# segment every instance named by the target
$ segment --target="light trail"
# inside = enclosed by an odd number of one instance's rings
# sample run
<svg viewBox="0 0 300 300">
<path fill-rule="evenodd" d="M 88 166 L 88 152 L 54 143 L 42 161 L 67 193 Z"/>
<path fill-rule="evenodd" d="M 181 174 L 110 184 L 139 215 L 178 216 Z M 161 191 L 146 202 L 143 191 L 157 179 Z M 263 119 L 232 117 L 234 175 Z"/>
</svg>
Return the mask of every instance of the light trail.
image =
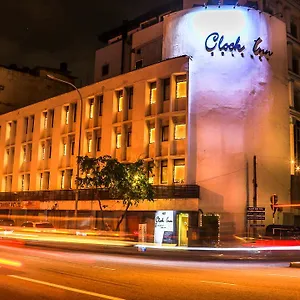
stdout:
<svg viewBox="0 0 300 300">
<path fill-rule="evenodd" d="M 147 249 L 147 248 L 151 249 L 170 250 L 174 250 L 179 251 L 177 250 L 190 251 L 203 251 L 224 252 L 237 251 L 248 252 L 272 251 L 287 251 L 285 250 L 294 251 L 298 251 L 300 250 L 300 246 L 279 246 L 257 247 L 216 247 L 194 247 L 172 246 L 168 246 L 152 245 L 142 244 L 138 244 L 134 246 L 140 249 Z"/>
<path fill-rule="evenodd" d="M 0 258 L 0 265 L 2 265 L 14 267 L 21 267 L 22 265 L 22 263 L 20 262 L 11 260 L 5 259 Z"/>
</svg>

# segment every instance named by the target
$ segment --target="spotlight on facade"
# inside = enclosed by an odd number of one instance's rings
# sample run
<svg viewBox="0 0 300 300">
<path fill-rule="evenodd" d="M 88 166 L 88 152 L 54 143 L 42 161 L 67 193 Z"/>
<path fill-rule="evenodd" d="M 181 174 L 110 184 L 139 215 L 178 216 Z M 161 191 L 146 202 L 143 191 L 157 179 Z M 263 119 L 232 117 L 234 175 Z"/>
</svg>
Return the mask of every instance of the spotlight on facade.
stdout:
<svg viewBox="0 0 300 300">
<path fill-rule="evenodd" d="M 270 15 L 270 19 L 272 17 L 280 16 L 278 17 L 283 18 L 283 14 L 280 12 Z"/>
<path fill-rule="evenodd" d="M 235 5 L 233 6 L 234 10 L 236 7 L 239 7 L 239 1 L 237 1 Z"/>
</svg>

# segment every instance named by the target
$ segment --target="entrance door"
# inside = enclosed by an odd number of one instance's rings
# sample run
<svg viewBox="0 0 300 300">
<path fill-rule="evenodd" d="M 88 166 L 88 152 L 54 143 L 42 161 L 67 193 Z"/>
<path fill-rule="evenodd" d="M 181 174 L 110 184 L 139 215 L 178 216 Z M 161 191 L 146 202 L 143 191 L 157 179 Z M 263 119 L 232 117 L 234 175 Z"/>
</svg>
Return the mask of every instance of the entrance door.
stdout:
<svg viewBox="0 0 300 300">
<path fill-rule="evenodd" d="M 189 215 L 186 213 L 180 213 L 178 216 L 178 245 L 181 246 L 187 246 L 188 244 L 188 231 Z"/>
<path fill-rule="evenodd" d="M 219 243 L 220 237 L 220 228 L 219 223 L 220 225 L 220 219 L 219 215 L 211 214 L 206 214 L 202 216 L 202 225 L 204 229 L 206 242 L 210 244 L 211 245 L 215 245 Z"/>
</svg>

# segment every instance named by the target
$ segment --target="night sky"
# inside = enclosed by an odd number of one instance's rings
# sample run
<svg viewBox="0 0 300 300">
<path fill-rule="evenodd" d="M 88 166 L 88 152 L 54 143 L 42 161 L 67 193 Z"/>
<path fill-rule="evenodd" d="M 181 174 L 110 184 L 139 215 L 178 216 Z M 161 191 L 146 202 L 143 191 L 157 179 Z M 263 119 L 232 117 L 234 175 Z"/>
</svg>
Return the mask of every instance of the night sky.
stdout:
<svg viewBox="0 0 300 300">
<path fill-rule="evenodd" d="M 95 50 L 101 47 L 101 43 L 97 39 L 98 34 L 118 26 L 126 19 L 130 20 L 162 4 L 168 3 L 172 0 L 113 0 L 109 1 L 99 0 L 10 0 L 1 2 L 0 64 L 5 65 L 15 64 L 19 67 L 47 66 L 55 68 L 59 67 L 60 62 L 67 62 L 73 75 L 79 77 L 82 85 L 93 82 L 93 74 Z"/>
</svg>

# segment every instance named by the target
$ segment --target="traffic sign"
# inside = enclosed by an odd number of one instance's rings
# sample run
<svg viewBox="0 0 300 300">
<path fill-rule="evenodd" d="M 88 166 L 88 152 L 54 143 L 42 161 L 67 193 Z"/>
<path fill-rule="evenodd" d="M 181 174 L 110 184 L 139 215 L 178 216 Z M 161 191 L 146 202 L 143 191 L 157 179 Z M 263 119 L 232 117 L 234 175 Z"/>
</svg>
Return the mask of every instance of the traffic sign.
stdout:
<svg viewBox="0 0 300 300">
<path fill-rule="evenodd" d="M 259 215 L 252 215 L 248 216 L 247 214 L 247 220 L 265 220 L 265 216 Z"/>
<path fill-rule="evenodd" d="M 265 211 L 256 211 L 254 212 L 247 212 L 247 216 L 265 216 Z"/>
<path fill-rule="evenodd" d="M 265 227 L 265 225 L 263 224 L 250 224 L 250 227 Z"/>
<path fill-rule="evenodd" d="M 265 211 L 265 207 L 247 207 L 247 211 L 249 212 L 256 211 Z"/>
</svg>

